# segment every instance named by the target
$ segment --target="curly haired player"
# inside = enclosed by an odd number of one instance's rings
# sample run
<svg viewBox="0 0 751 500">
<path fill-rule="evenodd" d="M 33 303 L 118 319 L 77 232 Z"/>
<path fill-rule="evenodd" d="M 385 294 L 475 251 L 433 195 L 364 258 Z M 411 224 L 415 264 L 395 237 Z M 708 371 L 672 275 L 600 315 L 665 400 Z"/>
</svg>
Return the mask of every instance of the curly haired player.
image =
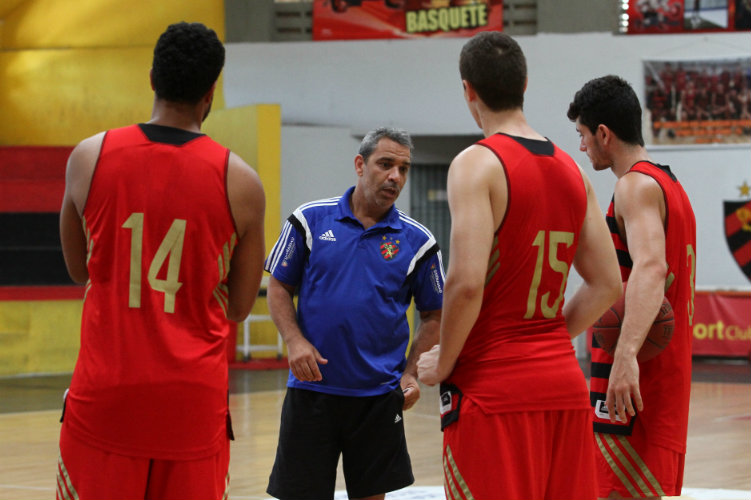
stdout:
<svg viewBox="0 0 751 500">
<path fill-rule="evenodd" d="M 590 80 L 576 94 L 567 112 L 582 139 L 580 149 L 588 155 L 596 172 L 611 169 L 618 179 L 607 215 L 608 224 L 620 264 L 622 280 L 628 283 L 625 294 L 625 314 L 617 347 L 612 358 L 593 341 L 590 391 L 594 412 L 595 437 L 599 449 L 598 464 L 601 497 L 644 497 L 677 496 L 681 494 L 686 446 L 691 375 L 691 326 L 695 283 L 696 249 L 696 222 L 689 198 L 669 167 L 652 162 L 644 146 L 641 130 L 641 107 L 634 91 L 626 81 L 613 75 Z M 661 354 L 641 364 L 636 358 L 663 300 L 666 296 L 674 310 L 675 327 L 671 341 Z"/>
</svg>

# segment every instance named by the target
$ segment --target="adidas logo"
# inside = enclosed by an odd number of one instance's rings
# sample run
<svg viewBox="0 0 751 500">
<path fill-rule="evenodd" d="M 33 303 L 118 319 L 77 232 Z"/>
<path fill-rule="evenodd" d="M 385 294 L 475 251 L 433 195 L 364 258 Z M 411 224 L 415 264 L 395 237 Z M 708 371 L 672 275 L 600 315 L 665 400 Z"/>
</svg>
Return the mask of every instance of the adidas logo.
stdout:
<svg viewBox="0 0 751 500">
<path fill-rule="evenodd" d="M 320 235 L 318 239 L 320 240 L 329 241 L 336 241 L 336 239 L 334 235 L 332 230 L 329 230 L 324 233 Z"/>
<path fill-rule="evenodd" d="M 398 414 L 397 414 L 394 421 L 395 424 L 401 421 L 402 419 L 402 417 Z"/>
</svg>

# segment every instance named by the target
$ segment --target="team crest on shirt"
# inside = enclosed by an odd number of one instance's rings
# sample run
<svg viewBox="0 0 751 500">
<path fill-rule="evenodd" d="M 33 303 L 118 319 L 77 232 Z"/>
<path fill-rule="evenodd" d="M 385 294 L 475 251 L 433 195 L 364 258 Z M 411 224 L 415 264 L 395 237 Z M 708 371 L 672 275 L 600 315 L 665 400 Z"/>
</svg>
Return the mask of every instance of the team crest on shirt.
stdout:
<svg viewBox="0 0 751 500">
<path fill-rule="evenodd" d="M 726 241 L 731 252 L 737 264 L 748 279 L 751 280 L 751 252 L 749 252 L 749 246 L 751 246 L 751 200 L 740 200 L 738 201 L 724 201 L 724 221 Z M 745 181 L 743 186 L 739 187 L 742 196 L 747 196 L 751 195 L 751 189 Z"/>
<path fill-rule="evenodd" d="M 400 240 L 392 240 L 386 236 L 383 236 L 383 241 L 380 246 L 380 250 L 382 257 L 386 260 L 390 260 L 394 258 L 399 251 Z"/>
</svg>

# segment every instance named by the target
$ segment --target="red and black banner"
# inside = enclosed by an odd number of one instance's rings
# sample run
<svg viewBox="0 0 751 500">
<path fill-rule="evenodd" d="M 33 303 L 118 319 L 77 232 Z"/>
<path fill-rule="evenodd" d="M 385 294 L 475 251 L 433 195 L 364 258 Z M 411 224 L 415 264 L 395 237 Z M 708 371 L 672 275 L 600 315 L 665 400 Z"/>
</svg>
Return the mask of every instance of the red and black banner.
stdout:
<svg viewBox="0 0 751 500">
<path fill-rule="evenodd" d="M 502 31 L 503 0 L 313 0 L 313 39 L 318 41 L 335 40 L 394 39 L 436 37 L 469 37 L 480 31 Z"/>
<path fill-rule="evenodd" d="M 751 200 L 745 200 L 743 201 L 724 201 L 724 221 L 726 241 L 731 252 L 735 260 L 749 281 L 751 281 Z"/>
</svg>

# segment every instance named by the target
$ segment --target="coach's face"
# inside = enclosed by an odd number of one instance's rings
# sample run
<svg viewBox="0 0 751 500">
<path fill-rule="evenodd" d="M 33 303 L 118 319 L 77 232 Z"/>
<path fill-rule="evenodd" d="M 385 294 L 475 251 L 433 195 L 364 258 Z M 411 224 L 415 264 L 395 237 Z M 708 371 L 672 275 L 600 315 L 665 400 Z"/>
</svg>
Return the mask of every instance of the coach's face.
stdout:
<svg viewBox="0 0 751 500">
<path fill-rule="evenodd" d="M 576 129 L 580 137 L 580 151 L 585 152 L 589 158 L 595 171 L 599 171 L 608 169 L 612 166 L 612 162 L 605 153 L 602 143 L 597 135 L 597 130 L 593 134 L 589 127 L 583 124 L 577 119 L 575 123 Z"/>
<path fill-rule="evenodd" d="M 355 163 L 356 170 L 358 177 L 358 188 L 362 188 L 362 194 L 370 207 L 377 207 L 383 210 L 387 210 L 394 204 L 407 180 L 407 176 L 411 163 L 411 149 L 385 137 L 380 139 L 375 149 L 366 161 L 361 155 L 356 156 Z"/>
</svg>

